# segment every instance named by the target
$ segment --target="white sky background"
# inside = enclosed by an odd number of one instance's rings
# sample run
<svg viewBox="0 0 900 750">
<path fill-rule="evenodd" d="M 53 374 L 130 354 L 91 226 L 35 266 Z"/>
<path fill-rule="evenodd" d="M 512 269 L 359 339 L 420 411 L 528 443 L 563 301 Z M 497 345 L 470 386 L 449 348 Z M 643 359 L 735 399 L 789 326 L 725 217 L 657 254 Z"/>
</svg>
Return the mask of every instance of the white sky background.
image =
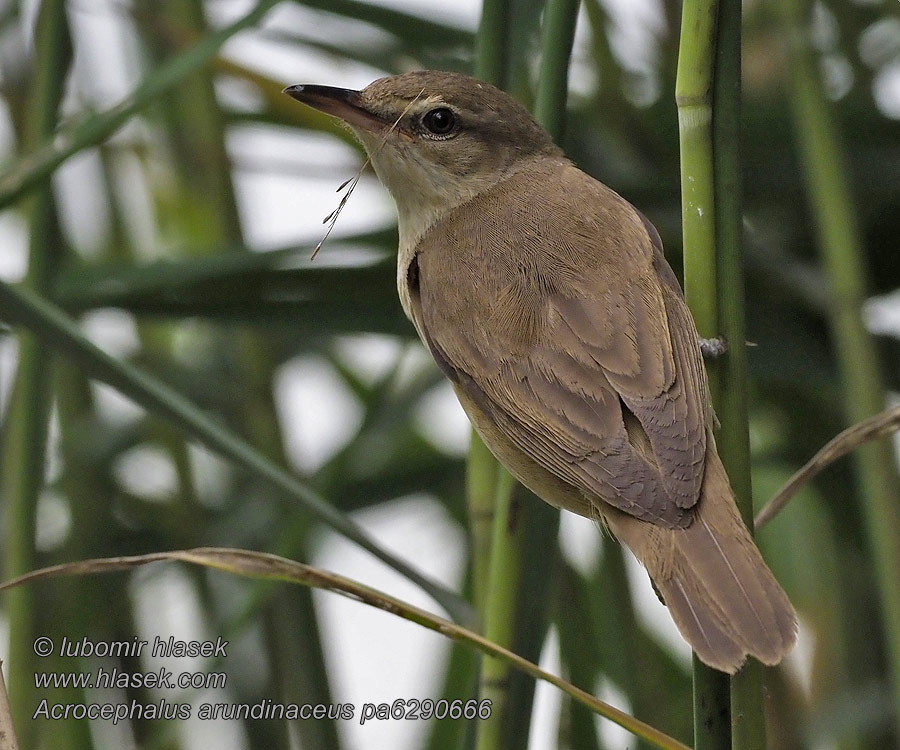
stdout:
<svg viewBox="0 0 900 750">
<path fill-rule="evenodd" d="M 247 241 L 257 251 L 293 243 L 315 244 L 322 235 L 322 218 L 336 208 L 335 188 L 358 169 L 358 161 L 352 149 L 323 137 L 300 137 L 269 129 L 242 126 L 231 129 L 227 142 L 236 165 L 235 182 Z M 440 675 L 447 653 L 445 641 L 424 629 L 358 604 L 317 592 L 316 597 L 335 700 L 357 704 L 438 696 Z M 286 363 L 276 381 L 276 396 L 292 461 L 306 471 L 323 464 L 359 420 L 359 409 L 320 360 L 306 359 Z M 459 587 L 463 571 L 464 530 L 453 524 L 439 504 L 429 497 L 408 497 L 355 516 L 381 544 L 449 586 Z M 122 99 L 138 82 L 140 69 L 113 0 L 71 0 L 71 17 L 80 38 L 91 41 L 79 45 L 75 75 L 97 95 L 91 106 L 108 107 Z M 246 32 L 226 45 L 225 55 L 286 83 L 319 83 L 359 89 L 385 72 L 264 41 Z M 334 533 L 322 533 L 313 562 L 429 609 L 435 606 L 411 584 Z M 98 240 L 100 204 L 88 188 L 98 165 L 90 154 L 68 161 L 55 178 L 67 230 L 79 246 L 89 247 Z M 136 587 L 145 635 L 197 630 L 192 602 L 162 592 L 157 581 Z M 339 723 L 349 750 L 414 750 L 427 727 L 410 722 Z M 606 0 L 617 25 L 616 50 L 650 49 L 649 38 L 661 23 L 657 0 Z M 394 222 L 393 202 L 372 177 L 364 177 L 339 220 L 334 236 Z M 158 245 L 144 181 L 125 162 L 118 176 L 137 221 L 130 229 L 150 258 Z M 646 575 L 634 563 L 629 571 L 642 613 L 654 631 L 686 660 L 690 653 L 650 588 Z M 137 344 L 132 318 L 122 313 L 102 312 L 89 316 L 85 326 L 92 339 L 115 355 L 126 355 Z M 599 557 L 600 535 L 591 522 L 563 513 L 561 538 L 564 554 L 582 569 L 589 570 Z M 480 15 L 480 0 L 372 0 L 474 29 Z M 15 212 L 0 212 L 0 279 L 18 280 L 26 265 L 26 228 Z M 445 433 L 431 437 L 442 447 L 464 452 L 468 436 L 468 423 L 447 386 L 433 394 L 428 407 L 445 416 Z M 348 28 L 321 14 L 284 3 L 267 17 L 266 27 L 335 35 Z M 541 684 L 530 750 L 552 750 L 559 693 Z M 170 479 L 160 468 L 158 455 L 132 454 L 119 471 L 131 481 L 157 482 L 162 496 Z M 394 356 L 391 341 L 372 339 L 347 344 L 351 358 L 375 369 Z M 211 20 L 220 25 L 244 13 L 253 3 L 248 0 L 215 0 L 209 4 Z M 5 401 L 15 358 L 15 343 L 8 339 L 0 344 L 0 398 Z M 896 300 L 872 307 L 872 326 L 900 327 Z M 135 408 L 103 388 L 103 406 L 121 419 L 133 418 Z M 196 748 L 209 747 L 210 738 L 196 725 L 182 730 Z M 542 661 L 554 671 L 560 669 L 555 636 L 548 641 Z M 0 112 L 0 154 L 10 152 L 10 129 L 4 112 Z M 239 105 L 245 92 L 223 83 L 218 94 Z M 251 165 L 273 161 L 297 167 L 268 173 Z M 230 748 L 226 728 L 217 727 L 215 747 Z M 627 738 L 604 731 L 611 747 L 628 747 Z M 127 138 L 142 134 L 134 122 L 115 137 Z M 591 80 L 574 76 L 573 88 L 588 87 Z M 171 586 L 184 588 L 184 582 L 172 579 Z"/>
</svg>

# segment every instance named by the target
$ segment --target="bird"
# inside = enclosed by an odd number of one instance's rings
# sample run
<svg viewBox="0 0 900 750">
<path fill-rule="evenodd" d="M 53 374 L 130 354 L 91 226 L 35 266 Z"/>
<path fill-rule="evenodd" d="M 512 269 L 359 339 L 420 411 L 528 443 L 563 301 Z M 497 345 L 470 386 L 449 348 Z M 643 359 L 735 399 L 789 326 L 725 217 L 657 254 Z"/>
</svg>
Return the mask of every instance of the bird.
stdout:
<svg viewBox="0 0 900 750">
<path fill-rule="evenodd" d="M 363 145 L 376 174 L 396 202 L 399 236 L 397 285 L 402 308 L 447 379 L 484 444 L 518 481 L 552 505 L 601 522 L 643 565 L 682 635 L 703 663 L 733 675 L 749 657 L 774 666 L 790 651 L 798 635 L 796 613 L 742 521 L 730 482 L 716 450 L 712 409 L 698 332 L 654 226 L 637 208 L 571 162 L 526 108 L 500 88 L 456 72 L 416 71 L 378 79 L 361 90 L 302 84 L 287 87 L 284 93 L 349 125 Z"/>
</svg>

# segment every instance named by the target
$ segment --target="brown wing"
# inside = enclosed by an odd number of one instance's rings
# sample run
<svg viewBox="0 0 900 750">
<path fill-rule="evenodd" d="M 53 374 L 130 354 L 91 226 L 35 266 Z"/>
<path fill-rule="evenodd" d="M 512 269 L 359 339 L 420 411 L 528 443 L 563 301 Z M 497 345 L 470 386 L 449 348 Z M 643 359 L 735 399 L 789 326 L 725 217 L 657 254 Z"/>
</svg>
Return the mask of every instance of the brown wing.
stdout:
<svg viewBox="0 0 900 750">
<path fill-rule="evenodd" d="M 703 478 L 707 418 L 706 389 L 695 329 L 672 276 L 658 252 L 641 216 L 625 200 L 565 162 L 549 161 L 525 180 L 521 173 L 503 182 L 474 204 L 462 206 L 423 239 L 412 268 L 411 293 L 417 326 L 441 367 L 526 455 L 564 481 L 637 517 L 667 526 L 687 525 Z"/>
</svg>

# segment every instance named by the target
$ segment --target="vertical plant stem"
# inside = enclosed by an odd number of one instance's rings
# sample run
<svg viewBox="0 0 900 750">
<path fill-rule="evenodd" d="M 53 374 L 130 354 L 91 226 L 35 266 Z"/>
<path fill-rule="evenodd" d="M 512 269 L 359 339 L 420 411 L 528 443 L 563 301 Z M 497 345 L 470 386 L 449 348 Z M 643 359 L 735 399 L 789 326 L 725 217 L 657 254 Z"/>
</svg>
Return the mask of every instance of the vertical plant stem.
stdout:
<svg viewBox="0 0 900 750">
<path fill-rule="evenodd" d="M 678 111 L 680 143 L 682 210 L 684 254 L 685 293 L 701 337 L 713 338 L 719 334 L 717 297 L 713 292 L 717 287 L 715 247 L 714 178 L 712 125 L 712 107 L 717 3 L 713 0 L 685 0 L 683 11 L 675 94 Z"/>
<path fill-rule="evenodd" d="M 19 338 L 18 365 L 8 411 L 1 462 L 0 495 L 5 505 L 6 523 L 5 577 L 19 575 L 35 567 L 36 504 L 43 484 L 45 449 L 50 408 L 50 358 L 46 350 L 31 333 L 21 332 Z M 37 19 L 33 73 L 22 136 L 23 147 L 27 153 L 53 134 L 71 53 L 64 0 L 46 0 L 40 7 Z M 26 587 L 9 592 L 6 601 L 6 610 L 10 626 L 10 696 L 12 716 L 23 747 L 37 747 L 36 724 L 31 720 L 35 704 L 33 673 L 36 665 L 32 646 L 36 633 L 35 607 L 31 590 Z M 25 284 L 38 292 L 49 288 L 52 276 L 56 223 L 52 195 L 49 185 L 27 202 L 30 235 L 29 264 Z"/>
<path fill-rule="evenodd" d="M 685 294 L 701 337 L 714 338 L 720 334 L 718 313 L 714 174 L 712 126 L 712 107 L 714 76 L 714 60 L 717 25 L 717 3 L 713 0 L 684 0 L 676 84 L 676 99 L 679 115 Z M 704 665 L 694 655 L 693 664 L 695 746 L 697 750 L 726 750 L 731 746 L 729 681 L 727 676 Z M 715 399 L 718 388 L 717 367 L 710 370 L 710 387 Z"/>
<path fill-rule="evenodd" d="M 95 404 L 89 381 L 71 364 L 60 358 L 54 368 L 54 391 L 59 429 L 59 451 L 65 470 L 55 488 L 67 498 L 71 511 L 71 531 L 59 558 L 73 560 L 107 556 L 118 552 L 109 532 L 115 525 L 113 505 L 115 493 L 110 476 L 82 451 L 86 426 L 93 415 Z M 117 627 L 128 615 L 119 608 L 113 608 L 101 619 L 95 613 L 105 611 L 110 601 L 126 601 L 130 598 L 125 577 L 114 577 L 100 583 L 79 578 L 49 583 L 40 588 L 41 606 L 66 614 L 64 618 L 56 618 L 46 634 L 51 637 L 89 632 L 99 639 L 112 641 L 127 636 Z M 90 750 L 94 749 L 89 722 L 59 721 L 43 738 L 45 750 Z M 57 656 L 41 661 L 40 670 L 67 671 L 77 668 L 90 669 L 94 663 Z M 54 692 L 56 701 L 67 704 L 90 702 L 89 691 L 83 687 L 71 685 Z M 137 721 L 131 725 L 135 736 L 142 739 L 149 723 Z M 149 695 L 129 690 L 125 699 L 150 700 Z"/>
<path fill-rule="evenodd" d="M 515 645 L 519 652 L 538 659 L 550 619 L 549 603 L 557 586 L 561 567 L 558 563 L 558 544 L 560 511 L 547 505 L 534 502 L 534 498 L 527 498 L 524 515 L 524 544 L 531 553 L 524 557 L 522 583 L 519 588 L 519 636 Z M 579 0 L 547 0 L 543 20 L 541 65 L 534 107 L 534 115 L 559 145 L 563 141 L 568 93 L 568 72 L 580 4 Z M 528 739 L 528 728 L 534 697 L 534 683 L 522 679 L 522 675 L 513 675 L 511 690 L 511 720 L 520 726 L 518 733 L 511 736 L 515 747 L 524 747 Z M 550 558 L 536 551 L 545 549 L 551 553 Z"/>
<path fill-rule="evenodd" d="M 753 533 L 753 510 L 747 393 L 747 375 L 744 310 L 744 284 L 742 262 L 742 196 L 740 170 L 741 52 L 741 0 L 720 0 L 716 33 L 713 119 L 717 284 L 719 331 L 731 345 L 719 364 L 719 387 L 714 395 L 714 403 L 721 425 L 717 435 L 717 448 L 727 470 L 744 522 Z M 750 660 L 731 680 L 732 747 L 736 750 L 766 750 L 766 733 L 763 700 L 763 666 L 755 660 Z"/>
<path fill-rule="evenodd" d="M 508 31 L 511 18 L 511 0 L 483 0 L 481 17 L 476 39 L 475 70 L 476 77 L 502 87 L 506 82 L 508 69 L 509 39 Z"/>
<path fill-rule="evenodd" d="M 753 513 L 748 419 L 746 347 L 745 343 L 744 286 L 742 256 L 742 194 L 740 168 L 741 32 L 741 0 L 720 0 L 715 63 L 716 67 L 713 120 L 712 121 L 715 153 L 714 163 L 717 305 L 719 332 L 730 344 L 728 351 L 718 362 L 722 387 L 716 395 L 716 410 L 721 422 L 716 438 L 718 451 L 725 464 L 744 520 L 752 530 Z"/>
<path fill-rule="evenodd" d="M 731 726 L 730 685 L 728 676 L 709 667 L 692 655 L 693 683 L 694 745 L 695 750 L 728 750 L 731 746 Z"/>
<path fill-rule="evenodd" d="M 468 507 L 472 529 L 478 535 L 473 537 L 473 590 L 482 620 L 482 632 L 503 646 L 511 647 L 513 633 L 507 632 L 514 622 L 514 603 L 507 598 L 516 591 L 518 556 L 511 538 L 510 513 L 514 484 L 510 475 L 496 462 L 473 429 L 468 464 Z M 475 75 L 502 88 L 507 83 L 509 46 L 510 0 L 483 0 L 482 13 L 476 41 Z M 509 671 L 506 664 L 486 657 L 481 663 L 479 682 L 479 699 L 489 699 L 494 703 L 491 718 L 478 724 L 476 728 L 476 747 L 480 750 L 500 750 L 506 743 L 504 732 L 508 725 L 507 702 L 509 691 Z M 503 580 L 504 576 L 515 575 L 515 581 Z M 515 563 L 510 559 L 514 553 L 516 558 Z"/>
<path fill-rule="evenodd" d="M 473 429 L 467 463 L 466 487 L 470 537 L 473 600 L 478 612 L 483 614 L 486 605 L 489 586 L 491 543 L 497 487 L 499 464 Z"/>
<path fill-rule="evenodd" d="M 538 572 L 530 565 L 528 575 L 545 576 L 539 580 L 524 581 L 527 540 L 537 538 L 553 548 L 556 542 L 555 523 L 548 524 L 531 497 L 523 503 L 521 495 L 513 492 L 515 482 L 501 467 L 494 475 L 495 491 L 489 565 L 482 563 L 485 533 L 475 537 L 473 569 L 476 576 L 488 576 L 487 594 L 477 577 L 473 589 L 484 613 L 484 633 L 495 642 L 509 646 L 518 640 L 523 647 L 539 652 L 546 626 L 546 615 L 528 618 L 519 599 L 526 595 L 531 612 L 543 610 L 543 602 L 531 601 L 535 597 L 545 597 L 553 565 L 546 565 Z M 537 116 L 556 139 L 560 137 L 564 121 L 569 64 L 579 0 L 552 0 L 548 5 L 544 20 L 544 54 L 537 100 Z M 477 747 L 481 750 L 524 747 L 528 740 L 527 712 L 521 709 L 532 700 L 532 686 L 517 692 L 514 702 L 510 696 L 510 671 L 508 666 L 492 659 L 485 659 L 482 666 L 481 695 L 494 701 L 493 719 L 477 725 Z M 512 66 L 508 41 L 509 0 L 486 0 L 478 37 L 477 75 L 500 86 L 509 85 L 508 76 Z M 474 527 L 489 516 L 483 504 L 476 505 L 474 492 L 480 485 L 482 498 L 487 496 L 485 489 L 490 487 L 491 471 L 485 448 L 474 441 L 470 454 L 470 512 Z M 543 528 L 534 534 L 536 524 Z"/>
<path fill-rule="evenodd" d="M 813 5 L 806 0 L 787 0 L 780 4 L 790 45 L 791 101 L 796 134 L 818 236 L 818 242 L 830 287 L 830 321 L 843 388 L 844 409 L 848 423 L 858 422 L 884 408 L 885 390 L 874 342 L 864 327 L 860 312 L 866 296 L 864 249 L 834 118 L 826 100 L 810 40 L 810 13 Z M 900 541 L 900 484 L 896 465 L 888 440 L 861 446 L 853 455 L 870 551 L 881 601 L 881 614 L 894 690 L 894 715 L 900 732 Z"/>
<path fill-rule="evenodd" d="M 500 645 L 511 645 L 515 637 L 517 596 L 522 563 L 524 528 L 519 511 L 521 507 L 521 493 L 515 493 L 515 481 L 504 468 L 498 466 L 488 588 L 488 596 L 485 603 L 483 632 L 486 638 Z M 482 661 L 480 684 L 480 698 L 492 701 L 492 719 L 481 722 L 478 728 L 476 746 L 478 750 L 499 750 L 507 747 L 509 686 L 511 671 L 508 663 L 495 659 L 487 658 Z"/>
<path fill-rule="evenodd" d="M 545 11 L 539 84 L 533 113 L 539 121 L 559 144 L 564 131 L 568 86 L 568 72 L 580 0 L 549 0 Z"/>
</svg>

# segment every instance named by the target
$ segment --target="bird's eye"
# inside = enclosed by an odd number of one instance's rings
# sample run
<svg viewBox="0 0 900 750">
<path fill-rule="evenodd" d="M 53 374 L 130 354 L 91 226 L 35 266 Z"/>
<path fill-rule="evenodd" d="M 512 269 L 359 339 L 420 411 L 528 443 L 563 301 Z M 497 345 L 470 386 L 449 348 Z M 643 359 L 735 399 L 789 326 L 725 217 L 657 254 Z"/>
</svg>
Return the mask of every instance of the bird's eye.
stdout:
<svg viewBox="0 0 900 750">
<path fill-rule="evenodd" d="M 423 116 L 422 121 L 425 128 L 431 133 L 438 136 L 446 136 L 455 128 L 457 121 L 455 113 L 450 109 L 446 107 L 441 107 L 429 111 Z"/>
</svg>

